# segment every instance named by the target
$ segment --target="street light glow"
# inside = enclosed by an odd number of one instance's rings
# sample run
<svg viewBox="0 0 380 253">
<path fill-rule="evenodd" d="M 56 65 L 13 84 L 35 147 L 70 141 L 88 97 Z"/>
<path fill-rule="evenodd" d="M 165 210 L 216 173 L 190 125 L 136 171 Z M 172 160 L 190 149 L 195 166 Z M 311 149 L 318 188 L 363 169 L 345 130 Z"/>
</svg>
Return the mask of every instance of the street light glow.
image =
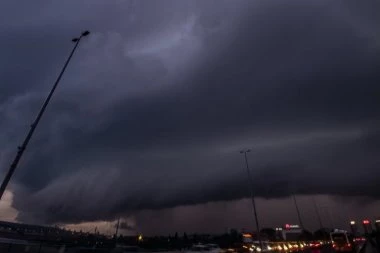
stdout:
<svg viewBox="0 0 380 253">
<path fill-rule="evenodd" d="M 351 226 L 352 225 L 355 225 L 356 222 L 354 221 L 350 221 Z"/>
</svg>

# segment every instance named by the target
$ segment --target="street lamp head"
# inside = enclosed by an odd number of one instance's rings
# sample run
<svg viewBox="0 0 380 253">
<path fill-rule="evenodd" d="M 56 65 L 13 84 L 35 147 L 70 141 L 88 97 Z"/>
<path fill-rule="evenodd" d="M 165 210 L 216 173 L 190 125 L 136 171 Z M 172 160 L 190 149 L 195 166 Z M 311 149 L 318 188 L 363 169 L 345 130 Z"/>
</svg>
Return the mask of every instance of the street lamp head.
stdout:
<svg viewBox="0 0 380 253">
<path fill-rule="evenodd" d="M 78 42 L 81 38 L 86 36 L 90 34 L 90 33 L 87 29 L 86 31 L 82 32 L 80 37 L 73 38 L 72 41 L 73 42 Z"/>
</svg>

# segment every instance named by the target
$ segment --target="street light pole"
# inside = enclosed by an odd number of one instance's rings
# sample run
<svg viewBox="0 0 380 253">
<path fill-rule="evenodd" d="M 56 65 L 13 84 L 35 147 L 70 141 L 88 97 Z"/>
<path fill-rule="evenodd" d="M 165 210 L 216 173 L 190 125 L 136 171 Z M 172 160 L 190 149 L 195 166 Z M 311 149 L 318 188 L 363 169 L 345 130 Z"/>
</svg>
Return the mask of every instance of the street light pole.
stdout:
<svg viewBox="0 0 380 253">
<path fill-rule="evenodd" d="M 43 104 L 37 116 L 32 124 L 31 124 L 29 132 L 26 136 L 24 141 L 21 146 L 18 147 L 18 151 L 7 173 L 4 178 L 2 183 L 0 187 L 0 201 L 10 180 L 29 142 L 42 116 L 46 109 L 46 108 L 50 101 L 52 96 L 60 81 L 70 61 L 80 42 L 82 38 L 88 35 L 90 31 L 84 31 L 79 37 L 72 39 L 75 44 L 59 75 L 54 84 L 51 90 Z"/>
<path fill-rule="evenodd" d="M 312 196 L 312 199 L 314 206 L 317 216 L 321 230 L 323 227 L 323 225 L 319 210 L 314 196 Z"/>
<path fill-rule="evenodd" d="M 296 197 L 293 193 L 293 198 L 297 213 L 301 229 L 303 230 L 304 228 L 301 216 L 297 202 Z"/>
<path fill-rule="evenodd" d="M 118 236 L 119 229 L 120 223 L 120 216 L 117 221 L 115 235 L 115 248 L 117 246 Z"/>
<path fill-rule="evenodd" d="M 265 250 L 263 249 L 263 245 L 261 239 L 260 231 L 260 227 L 257 214 L 256 205 L 254 196 L 253 185 L 253 180 L 249 166 L 248 162 L 247 153 L 250 152 L 250 149 L 248 149 L 240 151 L 241 154 L 244 154 L 245 159 L 246 167 L 249 183 L 250 190 L 251 194 L 251 199 L 253 208 L 254 216 L 255 221 L 257 230 L 257 235 L 259 242 L 261 250 Z"/>
</svg>

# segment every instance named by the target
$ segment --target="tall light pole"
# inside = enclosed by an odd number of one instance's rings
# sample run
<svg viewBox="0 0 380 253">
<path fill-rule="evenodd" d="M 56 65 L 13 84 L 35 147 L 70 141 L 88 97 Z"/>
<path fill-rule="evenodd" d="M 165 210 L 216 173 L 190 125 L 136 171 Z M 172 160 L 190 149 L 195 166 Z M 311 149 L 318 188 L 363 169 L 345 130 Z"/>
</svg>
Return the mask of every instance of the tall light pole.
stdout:
<svg viewBox="0 0 380 253">
<path fill-rule="evenodd" d="M 318 221 L 321 229 L 323 229 L 323 225 L 319 210 L 314 196 L 312 196 L 312 200 L 314 205 L 315 211 L 317 215 Z"/>
<path fill-rule="evenodd" d="M 117 238 L 120 224 L 120 216 L 117 221 L 115 235 L 116 240 L 117 242 Z"/>
<path fill-rule="evenodd" d="M 327 220 L 331 229 L 334 229 L 335 226 L 333 221 L 332 216 L 330 211 L 329 206 L 328 206 L 324 205 L 326 206 L 321 206 L 321 210 L 323 210 L 323 212 L 325 216 L 325 217 Z"/>
<path fill-rule="evenodd" d="M 3 181 L 0 187 L 0 201 L 10 180 L 29 142 L 42 116 L 46 109 L 46 108 L 50 101 L 52 96 L 60 81 L 70 61 L 80 42 L 83 37 L 89 35 L 90 31 L 83 31 L 80 36 L 72 39 L 75 44 L 59 75 L 58 76 L 51 90 L 43 104 L 33 123 L 31 124 L 29 132 L 26 136 L 24 141 L 21 146 L 18 147 L 18 151 L 6 175 L 5 176 Z"/>
<path fill-rule="evenodd" d="M 298 205 L 296 198 L 296 197 L 293 193 L 293 198 L 297 213 L 299 222 L 300 224 L 300 226 L 302 230 L 302 232 L 304 228 L 301 216 Z"/>
<path fill-rule="evenodd" d="M 239 152 L 242 154 L 244 154 L 246 166 L 247 173 L 248 179 L 251 195 L 251 199 L 253 208 L 254 216 L 255 221 L 257 230 L 257 235 L 259 242 L 261 250 L 265 250 L 263 249 L 263 245 L 261 239 L 260 231 L 260 227 L 257 214 L 256 205 L 254 196 L 253 185 L 253 180 L 249 166 L 248 162 L 247 153 L 251 151 L 250 149 L 246 149 Z"/>
</svg>

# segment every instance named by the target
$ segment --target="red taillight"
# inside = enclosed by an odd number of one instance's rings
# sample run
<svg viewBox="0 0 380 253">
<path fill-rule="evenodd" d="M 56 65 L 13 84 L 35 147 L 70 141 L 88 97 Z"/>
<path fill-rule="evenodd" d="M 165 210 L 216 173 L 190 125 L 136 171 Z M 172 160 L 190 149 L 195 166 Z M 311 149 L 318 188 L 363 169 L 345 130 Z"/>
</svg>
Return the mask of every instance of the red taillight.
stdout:
<svg viewBox="0 0 380 253">
<path fill-rule="evenodd" d="M 336 244 L 333 244 L 334 249 L 336 246 Z"/>
</svg>

